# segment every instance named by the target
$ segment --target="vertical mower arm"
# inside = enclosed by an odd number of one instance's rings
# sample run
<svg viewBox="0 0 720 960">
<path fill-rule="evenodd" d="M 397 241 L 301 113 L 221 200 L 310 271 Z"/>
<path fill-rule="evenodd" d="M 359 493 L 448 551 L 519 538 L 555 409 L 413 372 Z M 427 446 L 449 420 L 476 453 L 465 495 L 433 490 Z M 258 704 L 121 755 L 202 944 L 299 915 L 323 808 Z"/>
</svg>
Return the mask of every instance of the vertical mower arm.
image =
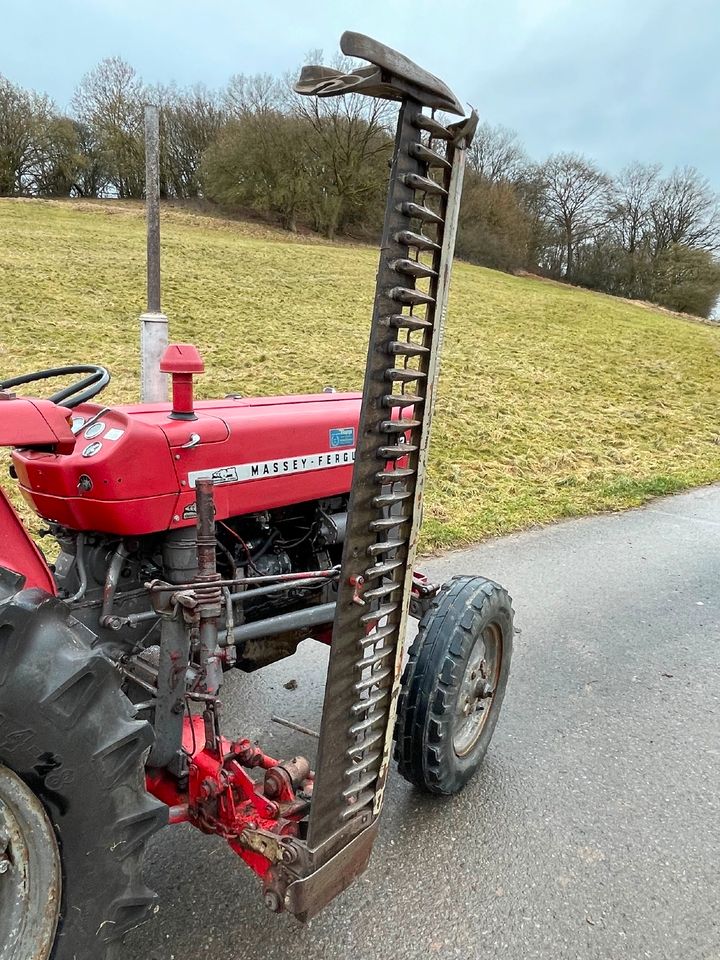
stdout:
<svg viewBox="0 0 720 960">
<path fill-rule="evenodd" d="M 345 543 L 321 727 L 316 777 L 306 842 L 298 842 L 297 864 L 271 870 L 288 909 L 303 919 L 313 915 L 366 867 L 381 811 L 391 749 L 412 581 L 412 568 L 421 520 L 424 479 L 466 152 L 477 121 L 475 116 L 449 127 L 425 112 L 425 106 L 460 114 L 460 103 L 443 83 L 388 48 L 358 34 L 345 34 L 340 44 L 345 54 L 372 59 L 373 66 L 345 75 L 319 67 L 305 68 L 296 89 L 308 95 L 331 96 L 352 92 L 401 101 L 383 231 Z"/>
</svg>

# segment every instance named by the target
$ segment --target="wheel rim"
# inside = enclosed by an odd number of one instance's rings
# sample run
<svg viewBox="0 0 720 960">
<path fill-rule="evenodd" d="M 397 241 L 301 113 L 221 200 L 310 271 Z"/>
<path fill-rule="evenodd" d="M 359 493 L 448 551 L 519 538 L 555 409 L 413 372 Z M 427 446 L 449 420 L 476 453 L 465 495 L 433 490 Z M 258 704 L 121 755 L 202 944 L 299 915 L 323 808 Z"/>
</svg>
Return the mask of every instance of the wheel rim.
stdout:
<svg viewBox="0 0 720 960">
<path fill-rule="evenodd" d="M 8 960 L 48 960 L 54 944 L 61 899 L 61 866 L 58 846 L 53 829 L 41 803 L 24 782 L 10 770 L 0 764 L 0 930 L 7 933 L 2 956 Z"/>
<path fill-rule="evenodd" d="M 502 659 L 502 632 L 498 624 L 492 623 L 487 625 L 477 638 L 468 658 L 459 691 L 453 733 L 453 746 L 457 756 L 464 757 L 473 751 L 480 737 L 490 715 L 499 678 Z"/>
</svg>

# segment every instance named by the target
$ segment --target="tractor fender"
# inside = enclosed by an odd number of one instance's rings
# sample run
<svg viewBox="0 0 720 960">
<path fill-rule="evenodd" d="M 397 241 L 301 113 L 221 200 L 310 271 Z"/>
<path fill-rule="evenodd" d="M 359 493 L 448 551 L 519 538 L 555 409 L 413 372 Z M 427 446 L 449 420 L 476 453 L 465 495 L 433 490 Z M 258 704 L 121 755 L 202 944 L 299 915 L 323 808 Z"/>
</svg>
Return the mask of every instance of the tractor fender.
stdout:
<svg viewBox="0 0 720 960">
<path fill-rule="evenodd" d="M 24 588 L 38 588 L 52 595 L 57 595 L 57 588 L 52 574 L 43 555 L 30 536 L 17 513 L 8 499 L 4 491 L 0 488 L 0 567 L 24 577 Z"/>
<path fill-rule="evenodd" d="M 2 416 L 0 420 L 0 446 L 34 448 L 32 447 L 50 448 L 55 452 L 61 454 L 70 454 L 74 448 L 76 440 L 69 423 L 71 414 L 69 410 L 48 400 L 12 397 L 8 399 L 6 394 L 2 394 Z"/>
</svg>

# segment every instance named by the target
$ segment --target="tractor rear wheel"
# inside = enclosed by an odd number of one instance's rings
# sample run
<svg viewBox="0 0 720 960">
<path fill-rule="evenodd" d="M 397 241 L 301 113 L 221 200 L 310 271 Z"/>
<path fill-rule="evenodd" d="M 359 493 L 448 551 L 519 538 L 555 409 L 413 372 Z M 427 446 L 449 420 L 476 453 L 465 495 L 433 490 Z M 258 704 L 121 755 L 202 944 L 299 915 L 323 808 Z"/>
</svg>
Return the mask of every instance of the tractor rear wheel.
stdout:
<svg viewBox="0 0 720 960">
<path fill-rule="evenodd" d="M 507 682 L 512 652 L 513 612 L 510 597 L 500 585 L 479 576 L 456 577 L 445 585 L 422 620 L 403 675 L 395 734 L 395 756 L 401 776 L 430 793 L 450 795 L 462 789 L 483 761 L 497 721 Z"/>
<path fill-rule="evenodd" d="M 39 591 L 25 591 L 0 604 L 0 923 L 2 960 L 105 960 L 112 946 L 148 916 L 155 898 L 142 881 L 142 858 L 146 841 L 167 819 L 167 809 L 144 790 L 144 761 L 153 738 L 150 725 L 134 720 L 131 705 L 120 691 L 118 674 L 103 653 L 93 649 L 63 603 Z"/>
</svg>

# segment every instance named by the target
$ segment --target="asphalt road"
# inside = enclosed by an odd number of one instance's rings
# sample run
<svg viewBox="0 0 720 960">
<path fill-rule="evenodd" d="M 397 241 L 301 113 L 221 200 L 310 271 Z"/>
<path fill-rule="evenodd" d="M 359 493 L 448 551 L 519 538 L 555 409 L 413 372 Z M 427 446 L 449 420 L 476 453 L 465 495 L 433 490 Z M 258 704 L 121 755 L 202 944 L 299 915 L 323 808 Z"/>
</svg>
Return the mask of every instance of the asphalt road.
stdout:
<svg viewBox="0 0 720 960">
<path fill-rule="evenodd" d="M 492 542 L 427 562 L 426 569 L 436 579 L 475 571 L 503 582 L 514 597 L 519 628 L 510 682 L 501 717 L 482 774 L 459 797 L 444 801 L 421 796 L 395 774 L 389 788 L 380 837 L 365 876 L 307 926 L 265 910 L 255 878 L 222 843 L 183 826 L 167 829 L 154 841 L 148 857 L 148 884 L 161 895 L 156 921 L 133 933 L 124 960 L 244 960 L 442 958 L 657 960 L 720 960 L 720 486 L 668 499 L 629 513 L 572 521 Z M 308 751 L 313 742 L 268 723 L 273 710 L 312 726 L 319 721 L 325 651 L 308 641 L 297 656 L 252 677 L 234 676 L 225 691 L 226 715 L 231 733 L 258 736 L 272 754 Z M 299 683 L 294 691 L 282 685 L 292 678 Z"/>
</svg>

